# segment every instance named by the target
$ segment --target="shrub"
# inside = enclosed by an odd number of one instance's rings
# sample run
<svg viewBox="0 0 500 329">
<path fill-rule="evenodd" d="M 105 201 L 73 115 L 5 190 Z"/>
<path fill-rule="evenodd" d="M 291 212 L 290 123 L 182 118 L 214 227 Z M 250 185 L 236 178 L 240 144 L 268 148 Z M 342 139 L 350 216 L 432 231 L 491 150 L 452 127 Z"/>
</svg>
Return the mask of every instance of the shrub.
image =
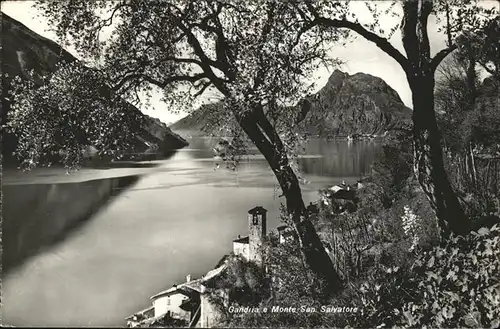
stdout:
<svg viewBox="0 0 500 329">
<path fill-rule="evenodd" d="M 490 229 L 482 228 L 466 237 L 454 237 L 443 246 L 436 247 L 419 255 L 414 263 L 409 269 L 403 270 L 397 267 L 387 268 L 380 267 L 371 279 L 361 282 L 350 289 L 352 301 L 362 309 L 361 313 L 352 315 L 347 321 L 353 327 L 386 327 L 390 326 L 405 327 L 498 327 L 500 316 L 500 227 L 496 225 Z"/>
</svg>

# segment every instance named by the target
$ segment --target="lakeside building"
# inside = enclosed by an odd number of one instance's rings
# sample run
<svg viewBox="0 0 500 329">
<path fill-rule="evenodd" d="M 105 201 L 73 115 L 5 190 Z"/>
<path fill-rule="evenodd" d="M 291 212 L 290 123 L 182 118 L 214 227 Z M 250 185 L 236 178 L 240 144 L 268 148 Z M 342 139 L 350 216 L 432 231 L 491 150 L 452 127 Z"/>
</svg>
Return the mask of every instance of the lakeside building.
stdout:
<svg viewBox="0 0 500 329">
<path fill-rule="evenodd" d="M 199 279 L 194 280 L 188 275 L 185 282 L 175 285 L 171 288 L 160 292 L 151 297 L 152 306 L 133 315 L 126 318 L 128 327 L 141 327 L 153 325 L 157 322 L 166 321 L 185 327 L 198 327 L 205 328 L 213 326 L 219 315 L 218 307 L 211 302 L 211 296 L 217 295 L 224 300 L 226 306 L 228 302 L 227 292 L 220 290 L 213 290 L 213 280 L 223 273 L 227 267 L 227 260 L 218 267 L 210 271 Z"/>
<path fill-rule="evenodd" d="M 196 327 L 207 328 L 215 325 L 220 314 L 219 307 L 212 302 L 214 296 L 221 301 L 223 305 L 229 306 L 229 292 L 222 289 L 216 289 L 214 283 L 225 271 L 228 266 L 229 257 L 226 255 L 220 260 L 215 269 L 208 272 L 200 278 L 192 280 L 191 275 L 186 275 L 186 280 L 150 297 L 153 305 L 126 318 L 128 327 L 139 327 L 160 326 L 166 323 L 181 327 Z M 248 236 L 238 238 L 232 241 L 234 255 L 263 266 L 262 247 L 267 237 L 267 210 L 259 205 L 248 211 Z M 277 228 L 279 244 L 293 241 L 296 237 L 296 232 L 290 226 L 282 225 Z M 311 204 L 307 209 L 311 212 L 317 211 L 316 206 Z"/>
<path fill-rule="evenodd" d="M 238 256 L 240 256 L 247 261 L 252 261 L 262 266 L 262 256 L 261 249 L 267 234 L 266 227 L 267 229 L 267 210 L 260 206 L 256 206 L 248 211 L 248 229 L 249 235 L 245 237 L 239 237 L 233 241 L 233 253 Z"/>
<path fill-rule="evenodd" d="M 278 236 L 278 240 L 280 244 L 282 244 L 286 242 L 289 242 L 294 240 L 296 236 L 296 232 L 290 227 L 286 225 L 282 225 L 278 227 L 277 226 Z"/>
<path fill-rule="evenodd" d="M 160 324 L 164 321 L 187 327 L 200 327 L 205 328 L 214 326 L 219 315 L 219 309 L 211 300 L 215 295 L 223 300 L 223 304 L 228 305 L 229 299 L 227 291 L 215 289 L 213 284 L 216 278 L 226 271 L 228 258 L 224 257 L 215 268 L 200 278 L 193 280 L 190 275 L 186 276 L 186 281 L 158 293 L 151 297 L 152 306 L 138 312 L 126 318 L 128 327 L 140 327 Z M 257 206 L 248 211 L 249 236 L 233 240 L 233 253 L 248 261 L 253 261 L 262 265 L 262 259 L 261 248 L 266 237 L 267 217 L 266 219 L 267 210 L 261 206 Z"/>
</svg>

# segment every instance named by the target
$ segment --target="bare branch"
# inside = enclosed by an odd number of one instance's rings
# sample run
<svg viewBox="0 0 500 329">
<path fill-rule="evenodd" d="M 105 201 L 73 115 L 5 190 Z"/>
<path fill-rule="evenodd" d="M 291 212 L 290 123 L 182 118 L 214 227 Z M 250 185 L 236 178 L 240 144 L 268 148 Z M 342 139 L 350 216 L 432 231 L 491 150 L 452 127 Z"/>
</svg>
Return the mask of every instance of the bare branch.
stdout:
<svg viewBox="0 0 500 329">
<path fill-rule="evenodd" d="M 452 45 L 453 41 L 452 43 L 451 23 L 450 14 L 450 8 L 448 3 L 446 1 L 445 5 L 446 19 L 446 28 L 447 40 L 448 44 L 447 45 L 448 47 Z"/>
<path fill-rule="evenodd" d="M 213 71 L 212 67 L 219 67 L 217 62 L 209 58 L 204 51 L 199 41 L 191 30 L 185 25 L 184 25 L 180 19 L 174 16 L 173 18 L 177 25 L 186 36 L 193 50 L 196 55 L 200 60 L 200 66 L 204 72 L 204 76 L 211 80 L 214 85 L 222 94 L 226 95 L 228 94 L 227 89 L 223 82 L 225 81 L 219 78 Z"/>
<path fill-rule="evenodd" d="M 152 77 L 148 75 L 141 73 L 134 73 L 136 74 L 131 74 L 124 77 L 119 83 L 112 87 L 112 91 L 117 91 L 121 89 L 126 83 L 135 80 L 141 80 L 149 83 L 159 87 L 163 89 L 168 85 L 172 83 L 179 82 L 189 82 L 193 83 L 199 80 L 208 77 L 203 73 L 199 74 L 190 76 L 191 75 L 182 75 L 170 77 L 164 80 L 159 80 Z"/>
<path fill-rule="evenodd" d="M 111 16 L 101 22 L 102 23 L 98 25 L 98 29 L 101 30 L 102 28 L 111 26 L 113 24 L 113 20 L 115 15 L 118 11 L 120 9 L 126 7 L 133 7 L 128 3 L 127 3 L 124 1 L 123 1 L 115 7 L 110 15 Z"/>
<path fill-rule="evenodd" d="M 411 72 L 411 66 L 406 57 L 400 52 L 385 38 L 381 37 L 376 34 L 365 29 L 361 24 L 352 22 L 347 20 L 331 19 L 326 18 L 322 17 L 318 17 L 314 20 L 317 25 L 322 25 L 337 28 L 347 28 L 357 33 L 363 37 L 367 40 L 373 42 L 379 48 L 398 62 L 403 69 L 407 73 Z"/>
<path fill-rule="evenodd" d="M 457 49 L 457 45 L 451 45 L 451 46 L 440 51 L 432 58 L 430 64 L 430 68 L 431 72 L 435 72 L 437 68 L 444 58 L 456 49 Z"/>
<path fill-rule="evenodd" d="M 202 95 L 212 84 L 212 82 L 210 81 L 206 81 L 208 82 L 203 83 L 201 89 L 200 89 L 194 94 L 194 98 L 196 98 Z"/>
</svg>

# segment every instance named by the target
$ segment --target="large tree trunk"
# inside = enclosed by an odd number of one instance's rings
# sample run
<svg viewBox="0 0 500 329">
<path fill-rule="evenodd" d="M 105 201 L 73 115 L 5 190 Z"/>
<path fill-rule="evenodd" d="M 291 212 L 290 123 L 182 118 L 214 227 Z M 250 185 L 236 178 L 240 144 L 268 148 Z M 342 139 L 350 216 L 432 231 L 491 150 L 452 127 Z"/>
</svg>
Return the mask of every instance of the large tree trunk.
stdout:
<svg viewBox="0 0 500 329">
<path fill-rule="evenodd" d="M 290 217 L 295 230 L 297 232 L 303 258 L 306 264 L 321 282 L 321 297 L 327 298 L 333 292 L 338 291 L 341 287 L 341 281 L 339 276 L 335 270 L 333 264 L 324 247 L 314 227 L 307 214 L 302 196 L 298 178 L 290 165 L 285 148 L 279 136 L 264 114 L 261 107 L 257 106 L 252 113 L 241 115 L 235 112 L 236 117 L 242 128 L 266 159 L 269 164 L 279 183 L 286 201 L 287 212 Z"/>
<path fill-rule="evenodd" d="M 339 275 L 334 269 L 333 264 L 324 247 L 311 221 L 307 215 L 300 188 L 299 181 L 289 164 L 285 169 L 275 173 L 279 182 L 285 198 L 288 213 L 292 220 L 294 228 L 297 233 L 303 257 L 307 264 L 323 283 L 322 295 L 328 296 L 333 292 L 339 290 L 341 281 Z M 278 163 L 271 163 L 273 170 L 278 166 Z M 282 155 L 286 158 L 286 153 Z"/>
<path fill-rule="evenodd" d="M 414 109 L 413 112 L 413 118 L 414 126 L 413 130 L 414 148 L 414 171 L 438 218 L 440 227 L 444 238 L 448 237 L 451 232 L 462 235 L 467 234 L 470 230 L 470 222 L 465 214 L 459 201 L 449 181 L 444 165 L 441 143 L 441 139 L 436 120 L 434 109 L 434 78 L 433 73 L 428 75 L 422 75 L 408 78 L 412 92 Z"/>
<path fill-rule="evenodd" d="M 430 46 L 427 29 L 429 16 L 434 10 L 433 0 L 408 0 L 403 2 L 403 18 L 400 26 L 406 57 L 390 44 L 388 40 L 366 29 L 361 24 L 343 19 L 331 19 L 323 17 L 316 11 L 310 2 L 307 8 L 311 9 L 315 24 L 336 28 L 349 28 L 375 44 L 399 63 L 405 72 L 412 91 L 414 109 L 413 114 L 414 127 L 413 131 L 414 153 L 414 170 L 422 187 L 437 215 L 443 236 L 447 237 L 451 231 L 458 234 L 466 234 L 469 230 L 470 224 L 452 188 L 445 171 L 440 138 L 434 111 L 434 73 L 441 60 L 448 55 L 456 47 L 450 44 L 447 48 L 440 51 L 431 60 L 430 51 Z"/>
<path fill-rule="evenodd" d="M 467 234 L 470 230 L 470 223 L 451 185 L 445 170 L 440 135 L 434 110 L 434 88 L 435 84 L 434 75 L 437 66 L 436 59 L 431 60 L 430 51 L 430 45 L 427 30 L 429 16 L 433 9 L 433 2 L 426 0 L 411 0 L 403 3 L 403 20 L 401 25 L 402 39 L 410 66 L 405 69 L 410 88 L 412 92 L 413 106 L 413 119 L 414 171 L 423 190 L 430 202 L 437 215 L 442 237 L 446 239 L 452 232 L 460 235 Z"/>
</svg>

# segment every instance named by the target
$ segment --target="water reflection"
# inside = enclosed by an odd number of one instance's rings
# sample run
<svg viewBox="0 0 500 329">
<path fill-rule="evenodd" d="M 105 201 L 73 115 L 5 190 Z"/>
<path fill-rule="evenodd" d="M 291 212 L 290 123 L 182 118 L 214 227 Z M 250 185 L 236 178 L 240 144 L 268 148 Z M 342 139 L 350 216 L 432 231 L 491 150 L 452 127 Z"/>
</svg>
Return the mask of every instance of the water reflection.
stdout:
<svg viewBox="0 0 500 329">
<path fill-rule="evenodd" d="M 368 172 L 374 160 L 376 153 L 379 149 L 379 144 L 373 141 L 360 141 L 348 142 L 344 140 L 332 140 L 328 141 L 315 139 L 310 141 L 307 145 L 307 154 L 321 155 L 320 157 L 302 158 L 300 160 L 301 171 L 308 174 L 320 175 L 334 177 L 351 177 L 360 175 Z"/>
<path fill-rule="evenodd" d="M 377 153 L 380 149 L 380 143 L 374 140 L 360 141 L 348 141 L 344 139 L 325 140 L 319 139 L 310 139 L 304 145 L 305 151 L 299 152 L 298 156 L 299 160 L 300 172 L 305 175 L 344 178 L 360 177 L 369 171 Z M 182 161 L 189 157 L 196 161 L 204 161 L 209 163 L 215 167 L 221 161 L 213 158 L 212 148 L 219 140 L 215 138 L 194 138 L 189 140 L 190 144 L 189 148 L 182 150 L 173 156 L 173 160 Z M 269 167 L 263 156 L 260 154 L 256 148 L 250 148 L 248 156 L 242 156 L 239 168 L 240 171 L 250 170 L 248 168 L 259 168 L 259 170 L 267 170 Z"/>
<path fill-rule="evenodd" d="M 45 248 L 49 248 L 55 244 L 64 242 L 72 233 L 87 222 L 102 208 L 138 180 L 140 176 L 127 176 L 123 177 L 93 180 L 75 183 L 55 184 L 37 184 L 3 185 L 3 200 L 4 204 L 3 211 L 2 269 L 4 275 L 8 275 L 12 268 L 21 264 L 29 257 L 41 252 Z"/>
</svg>

